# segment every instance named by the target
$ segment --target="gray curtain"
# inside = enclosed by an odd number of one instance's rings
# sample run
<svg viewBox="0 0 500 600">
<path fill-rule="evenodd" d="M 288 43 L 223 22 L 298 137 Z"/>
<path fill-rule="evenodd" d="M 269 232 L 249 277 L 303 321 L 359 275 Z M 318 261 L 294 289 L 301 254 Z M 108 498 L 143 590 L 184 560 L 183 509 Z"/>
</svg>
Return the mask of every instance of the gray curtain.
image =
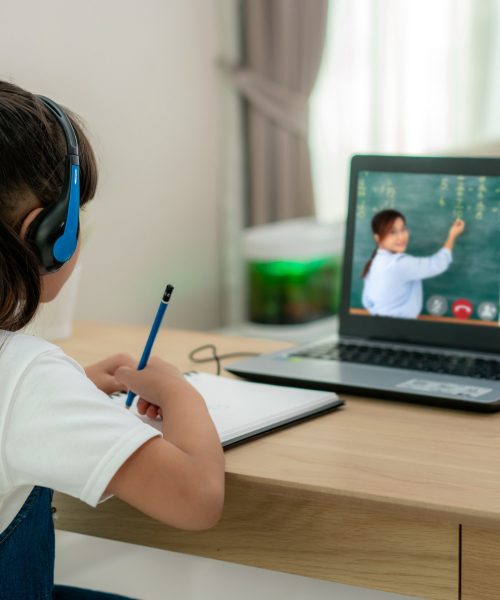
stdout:
<svg viewBox="0 0 500 600">
<path fill-rule="evenodd" d="M 308 101 L 318 73 L 324 44 L 328 4 L 328 0 L 241 0 L 243 48 L 244 64 L 234 72 L 236 85 L 247 102 L 246 118 L 248 173 L 248 198 L 247 225 L 256 225 L 290 218 L 313 215 L 315 211 L 308 144 Z"/>
</svg>

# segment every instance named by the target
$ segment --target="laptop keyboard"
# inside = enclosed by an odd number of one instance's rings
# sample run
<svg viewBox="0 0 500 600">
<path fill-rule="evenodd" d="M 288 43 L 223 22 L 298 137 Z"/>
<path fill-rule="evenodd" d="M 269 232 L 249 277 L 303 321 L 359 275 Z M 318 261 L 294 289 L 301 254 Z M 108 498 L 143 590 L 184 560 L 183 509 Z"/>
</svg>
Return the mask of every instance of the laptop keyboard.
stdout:
<svg viewBox="0 0 500 600">
<path fill-rule="evenodd" d="M 449 354 L 419 351 L 395 349 L 379 346 L 363 346 L 358 344 L 336 343 L 317 345 L 305 351 L 297 352 L 290 355 L 292 356 L 366 364 L 394 368 L 407 369 L 493 380 L 500 380 L 500 361 L 460 356 Z"/>
</svg>

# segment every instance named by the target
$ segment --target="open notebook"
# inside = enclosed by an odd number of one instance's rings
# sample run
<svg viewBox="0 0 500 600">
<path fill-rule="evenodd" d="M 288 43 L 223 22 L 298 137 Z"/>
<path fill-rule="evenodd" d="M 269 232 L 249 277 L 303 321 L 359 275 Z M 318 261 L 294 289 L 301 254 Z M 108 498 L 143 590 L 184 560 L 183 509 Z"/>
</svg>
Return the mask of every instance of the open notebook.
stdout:
<svg viewBox="0 0 500 600">
<path fill-rule="evenodd" d="M 187 379 L 205 399 L 211 417 L 219 434 L 222 446 L 226 447 L 244 440 L 336 408 L 344 404 L 334 392 L 329 392 L 264 384 L 232 379 L 200 372 L 190 372 L 185 375 Z M 130 410 L 144 421 L 161 430 L 162 426 L 161 419 L 153 420 L 147 417 L 138 415 L 136 408 L 136 399 Z M 116 394 L 112 396 L 116 402 L 125 404 L 126 394 Z"/>
</svg>

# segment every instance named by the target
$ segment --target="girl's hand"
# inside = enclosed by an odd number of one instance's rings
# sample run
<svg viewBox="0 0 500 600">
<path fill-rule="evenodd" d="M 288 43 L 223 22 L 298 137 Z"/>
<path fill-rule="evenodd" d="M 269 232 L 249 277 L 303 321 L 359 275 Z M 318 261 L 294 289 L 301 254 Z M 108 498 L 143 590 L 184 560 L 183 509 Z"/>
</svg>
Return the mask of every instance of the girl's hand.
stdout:
<svg viewBox="0 0 500 600">
<path fill-rule="evenodd" d="M 87 377 L 101 390 L 108 395 L 114 392 L 123 391 L 127 391 L 127 386 L 115 379 L 115 371 L 120 367 L 128 367 L 133 369 L 137 367 L 137 361 L 131 356 L 125 353 L 121 353 L 110 356 L 106 359 L 88 366 L 85 370 Z"/>
<path fill-rule="evenodd" d="M 456 219 L 449 231 L 449 236 L 453 238 L 454 239 L 463 233 L 465 226 L 465 222 L 461 219 Z"/>
<path fill-rule="evenodd" d="M 182 373 L 173 365 L 157 357 L 152 357 L 145 368 L 138 372 L 135 367 L 118 369 L 116 375 L 117 379 L 122 382 L 125 388 L 133 390 L 139 397 L 137 404 L 138 413 L 154 419 L 163 414 L 162 409 L 164 402 L 168 402 L 169 394 L 175 394 L 184 389 L 192 389 L 185 379 Z"/>
</svg>

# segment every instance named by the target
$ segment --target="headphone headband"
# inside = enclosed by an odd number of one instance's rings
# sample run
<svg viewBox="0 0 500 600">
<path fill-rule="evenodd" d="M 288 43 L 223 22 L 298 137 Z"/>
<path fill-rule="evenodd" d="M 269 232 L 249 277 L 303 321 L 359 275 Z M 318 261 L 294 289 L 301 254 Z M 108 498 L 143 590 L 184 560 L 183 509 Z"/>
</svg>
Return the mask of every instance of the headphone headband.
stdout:
<svg viewBox="0 0 500 600">
<path fill-rule="evenodd" d="M 67 116 L 57 104 L 49 98 L 39 95 L 36 97 L 41 100 L 46 107 L 51 111 L 62 128 L 64 132 L 67 144 L 68 154 L 71 155 L 79 156 L 78 144 L 75 132 L 71 123 Z"/>
<path fill-rule="evenodd" d="M 74 129 L 68 117 L 57 103 L 44 96 L 38 96 L 39 100 L 48 108 L 64 132 L 67 148 L 64 179 L 60 197 L 55 203 L 45 208 L 39 213 L 30 226 L 25 239 L 37 256 L 40 262 L 42 272 L 54 272 L 63 266 L 75 252 L 78 243 L 80 198 L 80 176 L 78 143 Z"/>
</svg>

